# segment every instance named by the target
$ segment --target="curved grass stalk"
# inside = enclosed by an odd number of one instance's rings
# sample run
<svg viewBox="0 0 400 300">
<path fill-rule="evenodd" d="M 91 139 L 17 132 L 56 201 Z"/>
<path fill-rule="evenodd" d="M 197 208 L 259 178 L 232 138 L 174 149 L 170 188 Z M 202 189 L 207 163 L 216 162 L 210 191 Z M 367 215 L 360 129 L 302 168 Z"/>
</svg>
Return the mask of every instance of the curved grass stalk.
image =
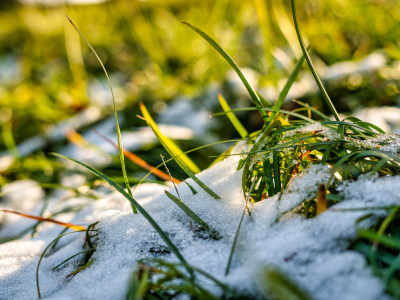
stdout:
<svg viewBox="0 0 400 300">
<path fill-rule="evenodd" d="M 237 74 L 244 85 L 253 101 L 264 120 L 268 120 L 268 115 L 262 110 L 263 106 L 261 99 L 257 93 L 247 80 L 237 65 L 234 61 L 229 55 L 217 42 L 204 32 L 198 28 L 186 22 L 181 22 L 200 35 L 204 39 L 221 54 L 221 55 L 232 67 Z"/>
<path fill-rule="evenodd" d="M 95 56 L 100 64 L 106 76 L 112 96 L 114 114 L 115 116 L 117 136 L 118 146 L 119 158 L 121 163 L 121 167 L 123 174 L 123 176 L 128 194 L 132 196 L 132 193 L 127 175 L 125 165 L 123 149 L 122 140 L 118 119 L 115 98 L 110 78 L 102 61 L 94 49 L 89 42 L 77 27 L 67 15 L 66 16 L 71 24 L 88 46 Z M 134 213 L 137 213 L 136 209 L 132 206 Z"/>
<path fill-rule="evenodd" d="M 294 70 L 293 70 L 285 84 L 285 85 L 279 95 L 273 108 L 272 114 L 269 116 L 267 122 L 271 122 L 272 120 L 278 112 L 287 96 L 289 91 L 298 75 L 304 62 L 304 54 L 298 61 L 295 66 Z"/>
<path fill-rule="evenodd" d="M 47 246 L 42 253 L 38 262 L 38 264 L 36 270 L 36 284 L 37 288 L 38 298 L 41 299 L 40 285 L 39 280 L 39 272 L 41 261 L 43 260 L 44 256 L 49 248 L 60 239 L 65 236 L 70 234 L 82 232 L 91 231 L 98 231 L 96 230 L 90 230 L 86 229 L 84 230 L 80 230 L 72 232 L 65 233 L 60 235 L 47 245 Z"/>
<path fill-rule="evenodd" d="M 295 27 L 299 42 L 305 58 L 313 75 L 316 82 L 321 92 L 323 97 L 331 112 L 337 121 L 341 121 L 335 107 L 334 106 L 319 77 L 312 62 L 309 54 L 306 48 L 298 25 L 295 7 L 295 0 L 291 0 L 292 14 Z"/>
</svg>

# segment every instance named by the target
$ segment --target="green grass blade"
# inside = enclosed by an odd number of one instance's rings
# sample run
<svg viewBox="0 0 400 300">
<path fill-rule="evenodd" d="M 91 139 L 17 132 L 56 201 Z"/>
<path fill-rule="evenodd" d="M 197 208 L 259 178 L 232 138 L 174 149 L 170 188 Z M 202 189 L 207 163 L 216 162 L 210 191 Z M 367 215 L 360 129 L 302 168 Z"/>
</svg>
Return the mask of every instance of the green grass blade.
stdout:
<svg viewBox="0 0 400 300">
<path fill-rule="evenodd" d="M 276 193 L 280 192 L 282 187 L 281 186 L 281 179 L 280 168 L 280 164 L 279 151 L 274 151 L 273 154 L 273 163 L 272 161 L 274 173 L 275 192 Z"/>
<path fill-rule="evenodd" d="M 94 253 L 95 249 L 96 248 L 91 248 L 84 250 L 77 253 L 68 258 L 56 266 L 51 269 L 54 270 L 61 266 L 70 260 L 79 255 L 83 253 L 91 252 L 93 251 Z"/>
<path fill-rule="evenodd" d="M 246 158 L 245 161 L 243 168 L 242 183 L 242 187 L 244 195 L 245 197 L 247 190 L 247 186 L 251 179 L 252 170 L 251 170 L 253 163 L 253 159 L 257 153 L 257 152 L 261 151 L 265 144 L 267 139 L 275 125 L 280 115 L 281 114 L 277 114 L 274 118 L 262 131 L 259 135 L 249 154 Z"/>
<path fill-rule="evenodd" d="M 209 225 L 194 212 L 185 204 L 179 199 L 168 191 L 165 191 L 165 193 L 168 197 L 170 199 L 186 213 L 188 217 L 192 219 L 199 225 L 207 231 L 211 233 L 213 235 L 217 234 L 218 235 Z"/>
<path fill-rule="evenodd" d="M 142 214 L 157 232 L 171 250 L 185 266 L 188 272 L 193 276 L 193 271 L 184 258 L 178 249 L 165 233 L 155 221 L 139 203 L 128 193 L 119 185 L 112 180 L 107 176 L 94 168 L 86 164 L 71 158 L 55 153 L 53 155 L 73 162 L 85 168 L 101 179 L 105 181 L 115 188 L 119 192 Z"/>
<path fill-rule="evenodd" d="M 317 122 L 303 115 L 290 111 L 279 109 L 278 112 L 282 114 L 291 116 L 296 117 L 300 119 L 304 120 L 310 123 L 315 123 Z M 256 108 L 250 107 L 245 107 L 247 108 L 244 108 L 234 109 L 229 112 L 253 111 L 257 109 Z M 218 116 L 225 115 L 228 113 L 226 112 L 218 112 L 220 113 L 215 113 L 211 115 L 213 116 Z M 264 111 L 268 111 L 272 112 L 274 110 L 271 108 L 265 108 L 261 109 Z"/>
<path fill-rule="evenodd" d="M 324 99 L 335 119 L 339 121 L 340 119 L 335 107 L 334 106 L 320 79 L 317 73 L 306 48 L 301 34 L 297 20 L 295 6 L 295 0 L 291 0 L 292 14 L 296 32 L 298 37 L 299 42 L 305 58 L 313 75 L 316 82 L 321 92 Z"/>
<path fill-rule="evenodd" d="M 139 103 L 140 109 L 142 113 L 144 118 L 147 122 L 152 130 L 155 134 L 159 141 L 173 157 L 179 157 L 179 161 L 187 167 L 190 171 L 194 173 L 198 173 L 201 171 L 199 167 L 185 154 L 183 152 L 173 141 L 162 134 L 157 125 L 151 116 L 143 103 Z"/>
<path fill-rule="evenodd" d="M 266 184 L 268 191 L 268 196 L 270 197 L 277 193 L 275 193 L 275 190 L 274 183 L 272 173 L 272 168 L 269 157 L 268 159 L 267 157 L 263 162 L 265 178 L 266 180 Z"/>
<path fill-rule="evenodd" d="M 79 267 L 74 271 L 65 277 L 67 277 L 67 278 L 75 275 L 84 270 L 92 265 L 94 261 L 93 260 L 88 262 L 84 265 Z"/>
<path fill-rule="evenodd" d="M 191 191 L 193 195 L 197 194 L 197 192 L 187 181 L 183 181 L 189 188 Z"/>
<path fill-rule="evenodd" d="M 242 73 L 237 65 L 234 61 L 229 55 L 217 42 L 204 32 L 198 28 L 186 22 L 182 22 L 202 37 L 221 54 L 222 57 L 230 64 L 237 74 L 241 80 L 248 92 L 253 101 L 264 120 L 268 119 L 266 112 L 262 110 L 263 105 L 258 95 Z"/>
<path fill-rule="evenodd" d="M 294 69 L 290 75 L 282 90 L 279 95 L 277 100 L 273 108 L 273 112 L 272 113 L 269 117 L 267 121 L 268 122 L 270 122 L 278 112 L 282 105 L 288 93 L 299 73 L 304 62 L 304 54 L 298 61 L 296 64 Z"/>
<path fill-rule="evenodd" d="M 274 268 L 268 267 L 264 267 L 262 274 L 263 286 L 267 287 L 266 292 L 267 294 L 272 296 L 272 299 L 281 300 L 285 300 L 289 299 L 294 300 L 311 300 L 312 298 L 294 282 L 280 271 Z"/>
<path fill-rule="evenodd" d="M 122 139 L 119 125 L 117 112 L 115 98 L 110 78 L 102 61 L 97 53 L 94 49 L 89 42 L 77 27 L 67 15 L 68 20 L 90 49 L 93 53 L 97 59 L 101 66 L 106 76 L 108 82 L 112 97 L 114 114 L 115 116 L 117 136 L 118 148 L 120 162 L 123 175 L 128 194 L 132 196 L 132 192 L 130 186 L 126 171 L 123 150 Z M 133 206 L 132 208 L 135 214 L 136 210 Z"/>
<path fill-rule="evenodd" d="M 43 261 L 44 256 L 49 248 L 56 243 L 60 239 L 64 236 L 76 233 L 82 232 L 93 231 L 98 231 L 96 230 L 78 230 L 80 231 L 75 231 L 62 234 L 55 238 L 53 241 L 48 244 L 42 253 L 39 259 L 36 270 L 36 284 L 37 288 L 38 298 L 41 299 L 40 285 L 39 278 L 39 271 L 41 263 L 42 259 Z"/>
<path fill-rule="evenodd" d="M 357 159 L 372 156 L 379 157 L 383 159 L 387 159 L 388 161 L 392 161 L 396 162 L 400 164 L 400 159 L 398 156 L 385 152 L 378 150 L 366 150 L 357 154 L 355 158 L 353 159 Z"/>
<path fill-rule="evenodd" d="M 201 171 L 195 165 L 190 163 L 191 161 L 178 146 L 169 139 L 164 136 L 161 132 L 143 104 L 140 104 L 140 108 L 142 112 L 144 119 L 146 120 L 156 136 L 165 149 L 177 163 L 188 176 L 190 177 L 202 188 L 211 196 L 216 199 L 220 199 L 220 197 L 214 192 L 205 184 L 199 179 L 197 177 L 193 171 L 193 168 L 196 167 L 195 170 Z"/>
<path fill-rule="evenodd" d="M 292 101 L 309 110 L 317 115 L 321 117 L 325 120 L 330 121 L 330 118 L 328 116 L 316 109 L 301 101 L 297 100 L 292 100 Z"/>
<path fill-rule="evenodd" d="M 220 93 L 218 96 L 218 98 L 219 102 L 222 108 L 226 113 L 227 117 L 228 117 L 232 124 L 239 134 L 243 139 L 247 137 L 248 136 L 248 132 L 247 131 L 239 120 L 231 110 L 230 106 L 229 105 L 225 99 Z"/>
<path fill-rule="evenodd" d="M 357 228 L 357 230 L 359 237 L 365 238 L 371 242 L 378 242 L 384 246 L 389 247 L 396 250 L 400 250 L 400 240 L 390 237 L 383 235 L 379 235 L 377 232 L 370 230 L 365 229 Z"/>
<path fill-rule="evenodd" d="M 149 269 L 145 267 L 141 268 L 139 263 L 137 270 L 136 268 L 134 272 L 132 275 L 130 282 L 128 293 L 127 292 L 126 300 L 140 300 L 144 299 L 146 293 L 148 288 L 150 276 L 149 271 Z"/>
<path fill-rule="evenodd" d="M 210 144 L 200 146 L 189 150 L 184 152 L 184 154 L 186 154 L 202 149 L 216 145 L 226 143 L 237 142 L 241 140 L 226 140 L 224 141 L 215 142 Z M 144 182 L 152 173 L 152 171 L 149 171 L 138 183 L 136 186 L 137 186 Z M 153 168 L 156 169 L 157 169 L 164 165 L 164 163 L 160 163 L 160 164 Z M 170 158 L 164 161 L 167 163 L 173 160 L 174 160 L 174 158 Z"/>
</svg>

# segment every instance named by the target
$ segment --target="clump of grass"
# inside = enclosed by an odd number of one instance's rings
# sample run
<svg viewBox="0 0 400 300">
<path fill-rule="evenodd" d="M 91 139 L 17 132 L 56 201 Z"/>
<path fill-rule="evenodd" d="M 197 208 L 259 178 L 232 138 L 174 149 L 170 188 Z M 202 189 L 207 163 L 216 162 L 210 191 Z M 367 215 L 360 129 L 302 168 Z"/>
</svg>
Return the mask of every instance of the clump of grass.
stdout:
<svg viewBox="0 0 400 300">
<path fill-rule="evenodd" d="M 255 134 L 246 135 L 232 113 L 246 109 L 229 110 L 222 100 L 223 114 L 228 116 L 234 126 L 242 137 L 247 137 L 247 142 L 253 145 L 249 153 L 241 153 L 246 156 L 238 166 L 243 169 L 242 187 L 244 194 L 248 193 L 253 201 L 257 202 L 283 192 L 295 175 L 300 173 L 313 163 L 331 166 L 331 177 L 326 186 L 320 185 L 316 200 L 306 201 L 300 212 L 310 218 L 321 213 L 339 200 L 337 189 L 345 180 L 356 180 L 362 174 L 371 173 L 380 176 L 392 176 L 400 174 L 399 146 L 390 147 L 389 143 L 398 142 L 396 137 L 385 134 L 383 130 L 372 124 L 350 116 L 341 120 L 334 105 L 317 73 L 302 37 L 296 15 L 295 1 L 291 0 L 292 14 L 298 40 L 304 56 L 299 59 L 286 84 L 272 109 L 263 105 L 236 65 L 226 52 L 211 38 L 199 29 L 189 24 L 185 24 L 202 36 L 209 44 L 215 48 L 236 71 L 265 122 L 261 131 Z M 394 237 L 382 234 L 387 230 L 395 234 L 397 229 L 388 226 L 400 217 L 398 208 L 394 208 L 387 218 L 377 223 L 377 231 L 357 230 L 365 242 L 358 242 L 357 247 L 367 251 L 365 240 L 372 242 L 369 256 L 375 272 L 382 277 L 388 290 L 398 298 L 400 282 L 398 270 L 400 265 L 398 240 Z M 306 60 L 323 97 L 335 120 L 305 103 L 295 101 L 301 107 L 289 112 L 280 109 L 304 61 Z M 235 238 L 226 272 L 228 273 L 238 234 L 244 214 L 243 213 Z M 376 262 L 384 263 L 382 267 Z M 299 294 L 299 299 L 305 298 Z"/>
<path fill-rule="evenodd" d="M 143 260 L 139 262 L 131 277 L 131 281 L 126 299 L 132 300 L 135 299 L 174 299 L 179 296 L 189 297 L 191 299 L 252 299 L 252 297 L 239 292 L 220 281 L 201 269 L 195 268 L 193 269 L 203 281 L 206 280 L 213 282 L 221 291 L 219 295 L 217 295 L 204 288 L 200 281 L 194 281 L 181 270 L 182 265 L 171 263 L 161 260 L 156 260 Z"/>
<path fill-rule="evenodd" d="M 312 202 L 305 203 L 302 213 L 310 217 L 320 214 L 337 201 L 337 188 L 343 181 L 351 179 L 356 180 L 361 174 L 376 173 L 381 176 L 400 174 L 400 159 L 397 154 L 397 149 L 389 149 L 386 144 L 391 142 L 382 130 L 371 124 L 350 116 L 341 120 L 315 69 L 306 46 L 303 41 L 297 21 L 294 0 L 291 0 L 292 12 L 296 31 L 303 55 L 297 62 L 276 102 L 273 106 L 262 98 L 249 83 L 234 61 L 218 43 L 203 31 L 188 23 L 184 23 L 201 36 L 231 65 L 243 83 L 265 123 L 259 132 L 249 134 L 233 113 L 228 104 L 221 95 L 219 99 L 224 112 L 238 132 L 252 147 L 249 152 L 240 154 L 245 156 L 240 165 L 243 170 L 242 188 L 246 198 L 245 206 L 234 240 L 226 269 L 228 275 L 242 222 L 250 199 L 256 202 L 282 193 L 295 175 L 300 173 L 312 164 L 322 164 L 331 166 L 331 178 L 326 186 L 320 187 L 316 203 Z M 57 154 L 82 166 L 111 185 L 130 201 L 134 212 L 139 212 L 148 220 L 170 249 L 180 259 L 180 264 L 173 264 L 162 261 L 140 263 L 133 275 L 128 295 L 128 299 L 139 299 L 148 297 L 169 298 L 183 294 L 193 298 L 213 299 L 217 297 L 201 286 L 195 279 L 195 274 L 200 274 L 211 280 L 226 293 L 231 293 L 227 298 L 234 299 L 237 295 L 210 275 L 189 265 L 171 239 L 133 197 L 126 172 L 121 137 L 111 84 L 104 66 L 94 50 L 72 22 L 71 23 L 86 42 L 98 59 L 108 79 L 113 98 L 120 162 L 127 191 L 103 173 L 81 162 Z M 335 120 L 304 103 L 298 102 L 300 108 L 290 112 L 280 109 L 305 60 L 306 61 Z M 377 265 L 377 260 L 385 262 L 388 267 L 383 276 L 389 289 L 398 283 L 394 279 L 400 260 L 396 258 L 387 259 L 388 255 L 376 256 L 380 245 L 399 251 L 398 241 L 382 235 L 393 221 L 398 218 L 397 209 L 379 224 L 378 232 L 359 230 L 360 236 L 373 242 L 373 253 L 371 263 Z M 206 192 L 215 199 L 221 198 L 194 175 L 200 170 L 174 142 L 162 135 L 144 105 L 140 104 L 143 116 L 165 149 L 184 171 Z M 304 293 L 282 274 L 270 270 L 266 276 L 269 282 L 275 281 L 288 288 L 285 295 L 306 299 Z M 211 228 L 178 198 L 167 192 L 167 196 L 193 220 L 206 230 L 212 232 Z M 70 275 L 73 276 L 94 262 L 89 260 Z M 284 298 L 282 289 L 275 289 L 275 296 Z M 94 247 L 89 247 L 88 254 Z M 397 289 L 391 292 L 396 295 Z"/>
<path fill-rule="evenodd" d="M 399 240 L 400 233 L 398 225 L 400 221 L 400 206 L 388 207 L 374 208 L 374 210 L 383 209 L 389 214 L 386 217 L 377 219 L 374 223 L 373 227 L 368 229 L 357 227 L 359 237 L 353 241 L 351 248 L 356 250 L 363 254 L 367 259 L 372 268 L 374 274 L 380 278 L 385 286 L 388 293 L 397 299 L 400 297 L 400 238 Z M 359 220 L 361 221 L 372 216 L 372 214 L 369 214 Z"/>
</svg>

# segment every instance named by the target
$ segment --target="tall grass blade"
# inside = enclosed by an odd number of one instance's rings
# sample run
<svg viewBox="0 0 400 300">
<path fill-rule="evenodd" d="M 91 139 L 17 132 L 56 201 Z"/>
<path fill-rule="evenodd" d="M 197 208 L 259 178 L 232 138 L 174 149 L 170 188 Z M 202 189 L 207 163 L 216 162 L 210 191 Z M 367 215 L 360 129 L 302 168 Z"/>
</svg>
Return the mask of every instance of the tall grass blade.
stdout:
<svg viewBox="0 0 400 300">
<path fill-rule="evenodd" d="M 264 173 L 266 181 L 266 184 L 268 192 L 268 196 L 270 197 L 276 194 L 275 189 L 272 173 L 272 167 L 270 161 L 270 160 L 268 157 L 263 161 Z"/>
<path fill-rule="evenodd" d="M 219 102 L 222 108 L 227 115 L 227 116 L 234 127 L 239 134 L 243 139 L 247 137 L 248 136 L 248 132 L 247 131 L 239 120 L 231 110 L 230 106 L 229 105 L 225 99 L 220 93 L 218 96 L 218 98 Z"/>
<path fill-rule="evenodd" d="M 202 188 L 211 196 L 216 199 L 220 199 L 220 197 L 214 192 L 205 184 L 199 179 L 195 175 L 195 173 L 200 171 L 196 165 L 189 159 L 179 147 L 168 138 L 163 135 L 154 121 L 148 112 L 143 103 L 140 103 L 140 108 L 142 112 L 144 118 L 148 123 L 151 128 L 158 139 L 163 146 L 171 156 L 188 176 L 190 177 Z"/>
<path fill-rule="evenodd" d="M 305 58 L 313 75 L 316 82 L 320 90 L 325 101 L 336 120 L 340 121 L 340 119 L 335 107 L 334 106 L 319 77 L 312 62 L 303 40 L 298 24 L 297 19 L 295 7 L 295 0 L 291 0 L 292 14 L 295 27 L 299 42 Z"/>
<path fill-rule="evenodd" d="M 217 42 L 204 32 L 198 28 L 186 22 L 182 22 L 202 37 L 221 54 L 222 57 L 230 64 L 237 74 L 244 85 L 253 101 L 264 120 L 267 120 L 268 117 L 265 111 L 261 111 L 263 106 L 260 98 L 256 92 L 247 80 L 237 65 L 234 61 L 229 55 Z"/>
<path fill-rule="evenodd" d="M 289 77 L 278 97 L 278 98 L 273 108 L 272 114 L 268 118 L 267 122 L 270 122 L 275 116 L 278 112 L 282 105 L 288 93 L 299 73 L 304 62 L 304 54 L 298 61 L 295 66 L 295 67 Z"/>
<path fill-rule="evenodd" d="M 279 151 L 274 151 L 273 154 L 273 163 L 272 161 L 274 173 L 275 192 L 276 193 L 280 192 L 282 188 L 281 183 L 280 164 L 280 158 Z"/>
<path fill-rule="evenodd" d="M 197 165 L 185 154 L 183 152 L 173 141 L 161 133 L 157 125 L 142 102 L 140 102 L 139 105 L 144 118 L 147 122 L 153 131 L 160 142 L 172 156 L 179 156 L 179 161 L 185 165 L 190 171 L 194 173 L 198 173 L 201 171 Z"/>
<path fill-rule="evenodd" d="M 102 61 L 94 49 L 89 42 L 77 27 L 68 16 L 66 16 L 71 24 L 88 46 L 95 56 L 100 64 L 106 76 L 112 96 L 114 113 L 115 117 L 116 125 L 117 136 L 119 156 L 120 161 L 124 179 L 128 194 L 132 196 L 132 192 L 130 186 L 126 171 L 123 150 L 122 139 L 118 119 L 116 105 L 115 98 L 110 78 Z M 132 207 L 134 213 L 137 213 L 136 208 Z"/>
<path fill-rule="evenodd" d="M 119 192 L 142 214 L 157 232 L 171 250 L 178 258 L 182 263 L 190 274 L 193 275 L 193 271 L 184 258 L 178 249 L 175 245 L 161 228 L 155 221 L 139 203 L 128 193 L 119 185 L 104 174 L 92 167 L 84 163 L 68 157 L 55 153 L 52 154 L 56 156 L 73 162 L 85 168 L 101 179 L 105 181 L 115 188 Z"/>
</svg>

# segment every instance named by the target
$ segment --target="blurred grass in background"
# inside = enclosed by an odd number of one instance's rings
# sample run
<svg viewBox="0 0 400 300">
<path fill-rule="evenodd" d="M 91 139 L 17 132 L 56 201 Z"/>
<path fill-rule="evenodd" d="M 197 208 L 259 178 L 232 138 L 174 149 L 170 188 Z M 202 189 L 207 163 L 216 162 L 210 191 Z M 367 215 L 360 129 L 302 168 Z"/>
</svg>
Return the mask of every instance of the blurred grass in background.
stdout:
<svg viewBox="0 0 400 300">
<path fill-rule="evenodd" d="M 99 54 L 111 76 L 116 91 L 118 103 L 128 118 L 126 126 L 144 126 L 143 122 L 136 119 L 137 107 L 135 103 L 139 100 L 151 101 L 153 112 L 162 113 L 166 103 L 182 96 L 189 98 L 198 97 L 212 85 L 235 98 L 235 89 L 229 91 L 229 66 L 197 35 L 183 25 L 181 21 L 190 22 L 216 38 L 242 68 L 247 66 L 260 90 L 270 87 L 276 88 L 287 76 L 300 52 L 289 11 L 289 2 L 284 0 L 265 0 L 243 1 L 239 0 L 197 1 L 180 0 L 146 1 L 118 0 L 89 5 L 56 5 L 56 1 L 47 1 L 53 5 L 29 5 L 14 1 L 3 1 L 0 5 L 0 123 L 1 127 L 0 152 L 7 151 L 18 157 L 16 146 L 28 138 L 49 131 L 58 123 L 91 106 L 99 107 L 104 115 L 110 114 L 112 104 L 103 73 L 95 57 L 80 39 L 65 17 L 67 12 Z M 303 33 L 311 47 L 317 67 L 348 60 L 358 60 L 376 51 L 383 53 L 388 60 L 385 68 L 369 76 L 348 78 L 327 86 L 338 109 L 343 112 L 367 106 L 398 105 L 400 70 L 399 59 L 400 13 L 398 0 L 301 0 L 297 5 Z M 0 179 L 0 184 L 27 176 L 37 168 L 41 174 L 54 174 L 56 166 L 40 153 L 34 158 L 19 159 Z M 316 93 L 305 98 L 314 106 L 323 106 Z M 51 177 L 41 176 L 42 180 L 51 181 Z"/>
</svg>

